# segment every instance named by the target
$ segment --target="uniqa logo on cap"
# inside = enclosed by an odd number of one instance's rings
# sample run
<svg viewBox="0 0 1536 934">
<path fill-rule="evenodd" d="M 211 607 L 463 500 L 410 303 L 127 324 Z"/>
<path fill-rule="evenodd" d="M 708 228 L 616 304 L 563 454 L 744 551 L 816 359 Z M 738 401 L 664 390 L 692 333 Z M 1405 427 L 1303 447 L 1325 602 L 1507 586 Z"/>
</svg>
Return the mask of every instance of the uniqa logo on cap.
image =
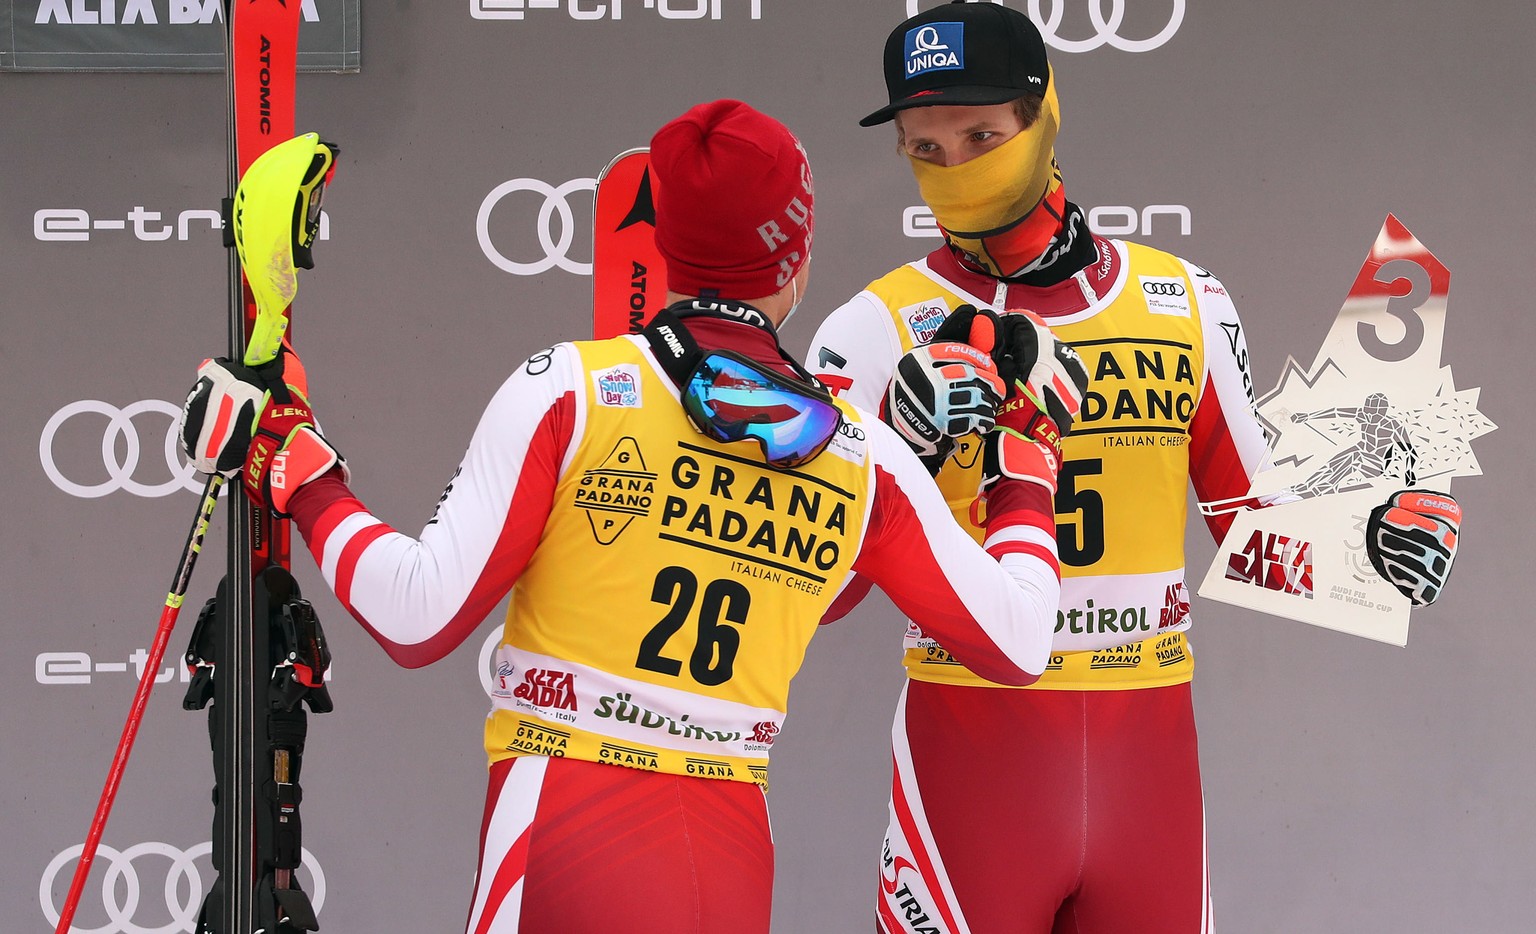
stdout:
<svg viewBox="0 0 1536 934">
<path fill-rule="evenodd" d="M 934 22 L 909 30 L 905 36 L 906 59 L 905 73 L 908 79 L 936 70 L 955 70 L 964 68 L 964 47 L 963 38 L 964 24 L 960 22 Z"/>
</svg>

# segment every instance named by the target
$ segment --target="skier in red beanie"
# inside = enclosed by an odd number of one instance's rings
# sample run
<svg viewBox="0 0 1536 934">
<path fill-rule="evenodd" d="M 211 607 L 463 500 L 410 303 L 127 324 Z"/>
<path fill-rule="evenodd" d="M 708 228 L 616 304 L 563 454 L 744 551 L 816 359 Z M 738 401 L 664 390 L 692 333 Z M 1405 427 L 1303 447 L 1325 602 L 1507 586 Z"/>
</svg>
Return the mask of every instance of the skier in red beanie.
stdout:
<svg viewBox="0 0 1536 934">
<path fill-rule="evenodd" d="M 401 666 L 429 665 L 461 644 L 511 591 L 484 737 L 491 768 L 469 934 L 528 932 L 663 934 L 767 932 L 774 858 L 765 797 L 769 752 L 784 723 L 789 684 L 819 623 L 854 574 L 873 581 L 976 670 L 1001 683 L 1028 684 L 1044 670 L 1059 586 L 1050 498 L 1056 470 L 1045 455 L 1000 458 L 990 486 L 985 548 L 956 525 L 921 462 L 880 419 L 835 399 L 780 348 L 776 331 L 806 290 L 814 215 L 813 178 L 802 146 L 782 124 L 735 100 L 699 105 L 660 129 L 652 143 L 658 242 L 666 262 L 671 302 L 640 335 L 559 344 L 528 358 L 490 401 L 456 475 L 417 539 L 376 519 L 349 489 L 336 452 L 314 426 L 294 365 L 251 371 L 225 360 L 207 363 L 184 413 L 183 435 L 199 468 L 240 472 L 249 492 L 292 517 L 336 596 Z M 972 375 L 965 392 L 994 395 L 1002 384 L 987 354 L 956 344 L 948 367 Z M 978 314 L 965 335 L 984 345 L 992 318 Z"/>
</svg>

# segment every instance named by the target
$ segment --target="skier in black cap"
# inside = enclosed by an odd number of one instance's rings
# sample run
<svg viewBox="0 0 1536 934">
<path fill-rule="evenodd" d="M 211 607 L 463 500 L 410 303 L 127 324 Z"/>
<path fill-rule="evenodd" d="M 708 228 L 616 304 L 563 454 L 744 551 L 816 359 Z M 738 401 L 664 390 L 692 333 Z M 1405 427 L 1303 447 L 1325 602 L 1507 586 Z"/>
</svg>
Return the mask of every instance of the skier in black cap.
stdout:
<svg viewBox="0 0 1536 934">
<path fill-rule="evenodd" d="M 931 254 L 881 277 L 827 318 L 812 343 L 808 360 L 824 382 L 886 418 L 932 468 L 959 521 L 975 532 L 986 511 L 978 490 L 984 447 L 971 430 L 986 426 L 990 413 L 953 408 L 943 366 L 931 366 L 929 342 L 952 311 L 965 304 L 1039 315 L 1041 343 L 1059 337 L 1077 350 L 1094 380 L 1064 446 L 1055 504 L 1062 587 L 1051 665 L 1034 685 L 1017 690 L 979 678 L 915 623 L 907 629 L 905 662 L 909 677 L 892 729 L 895 768 L 877 911 L 879 930 L 1026 934 L 1192 934 L 1211 930 L 1202 797 L 1190 687 L 1189 599 L 1184 580 L 1186 489 L 1192 481 L 1202 502 L 1244 497 L 1268 453 L 1255 413 L 1243 331 L 1228 292 L 1212 274 L 1172 254 L 1091 233 L 1081 208 L 1066 199 L 1052 146 L 1061 121 L 1056 84 L 1040 33 L 1025 14 L 991 3 L 939 5 L 897 25 L 883 51 L 889 103 L 860 121 L 866 127 L 894 120 L 898 139 L 946 241 Z M 1372 515 L 1366 547 L 1379 570 L 1419 606 L 1435 598 L 1449 570 L 1459 513 L 1448 497 L 1399 493 Z M 1230 513 L 1207 520 L 1219 540 L 1231 521 Z"/>
</svg>

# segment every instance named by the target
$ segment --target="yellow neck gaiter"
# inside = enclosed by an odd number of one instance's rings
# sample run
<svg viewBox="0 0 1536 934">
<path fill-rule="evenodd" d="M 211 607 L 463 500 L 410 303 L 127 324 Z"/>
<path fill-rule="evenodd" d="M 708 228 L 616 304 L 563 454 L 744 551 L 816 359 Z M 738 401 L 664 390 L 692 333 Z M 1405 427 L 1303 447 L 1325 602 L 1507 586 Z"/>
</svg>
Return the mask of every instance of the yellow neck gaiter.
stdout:
<svg viewBox="0 0 1536 934">
<path fill-rule="evenodd" d="M 1060 172 L 1054 160 L 1053 144 L 1061 122 L 1053 74 L 1037 120 L 1029 127 L 995 149 L 959 165 L 941 166 L 909 156 L 921 194 L 950 243 L 996 276 L 1005 277 L 1022 270 L 1045 250 L 1062 223 L 1064 196 Z"/>
</svg>

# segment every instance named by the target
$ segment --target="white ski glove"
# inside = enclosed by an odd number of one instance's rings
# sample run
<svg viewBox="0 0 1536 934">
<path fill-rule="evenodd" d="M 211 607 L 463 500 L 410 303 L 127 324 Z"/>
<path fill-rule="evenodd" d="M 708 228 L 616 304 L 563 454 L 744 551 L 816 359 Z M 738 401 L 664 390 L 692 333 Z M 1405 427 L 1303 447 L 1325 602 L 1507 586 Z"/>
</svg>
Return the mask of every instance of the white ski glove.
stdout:
<svg viewBox="0 0 1536 934">
<path fill-rule="evenodd" d="M 933 343 L 917 347 L 899 359 L 881 408 L 881 416 L 909 445 L 932 474 L 936 474 L 957 439 L 971 433 L 984 433 L 992 429 L 997 408 L 1004 394 L 1004 385 L 989 354 L 996 315 L 990 312 L 978 312 L 974 306 L 964 304 L 951 313 L 939 329 Z"/>
</svg>

